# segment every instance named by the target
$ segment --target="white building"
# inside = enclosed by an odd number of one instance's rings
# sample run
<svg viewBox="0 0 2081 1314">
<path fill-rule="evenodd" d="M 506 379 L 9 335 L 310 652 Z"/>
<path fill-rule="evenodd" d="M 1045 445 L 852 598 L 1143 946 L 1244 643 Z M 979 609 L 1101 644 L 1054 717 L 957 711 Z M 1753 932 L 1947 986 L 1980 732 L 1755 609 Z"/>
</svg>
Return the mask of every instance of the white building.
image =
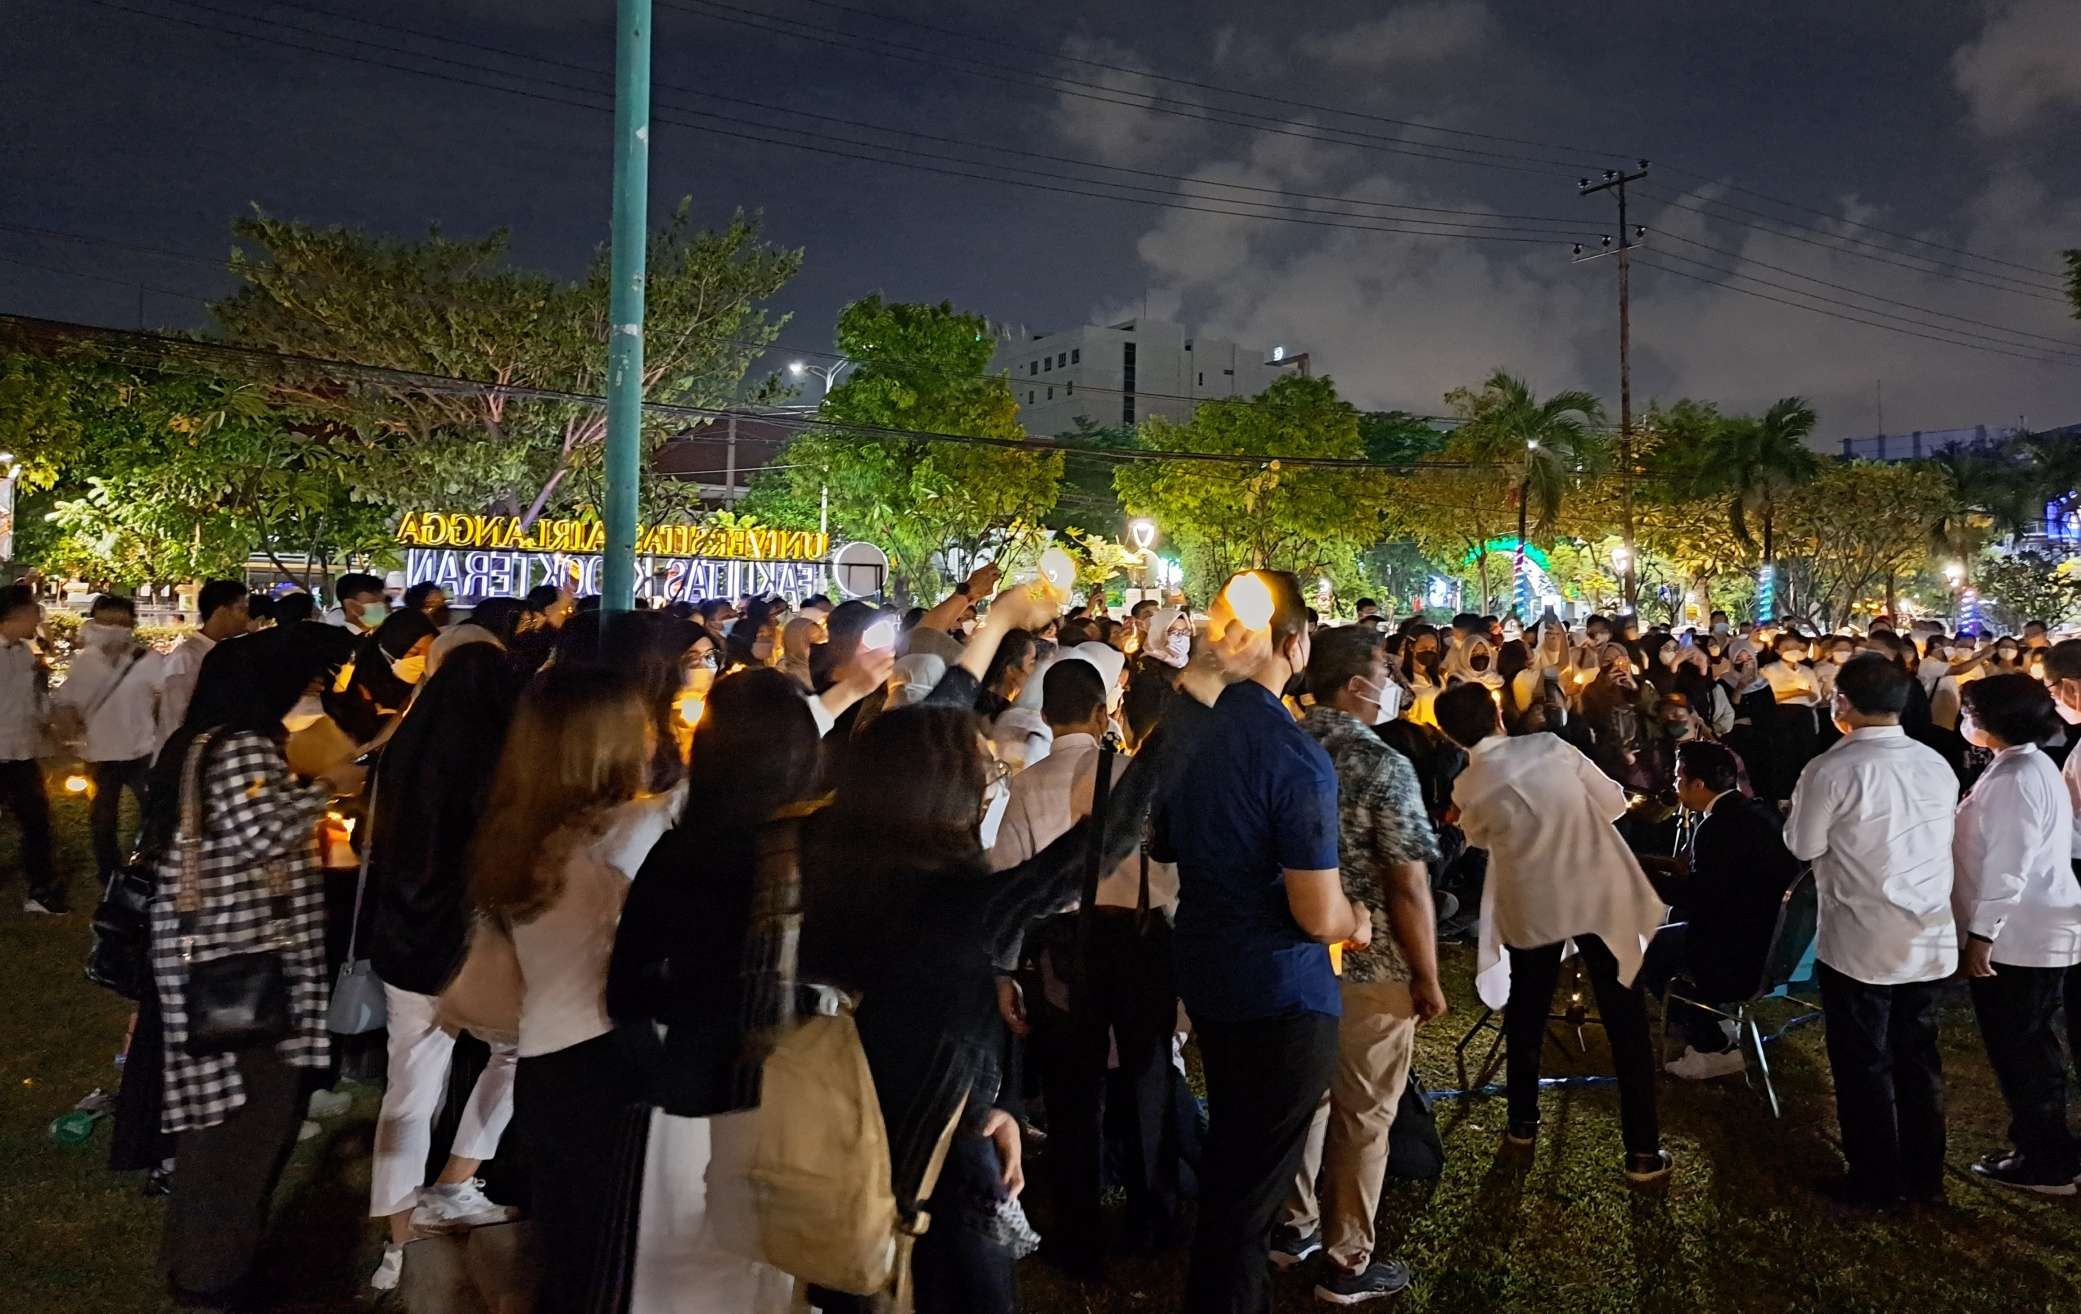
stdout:
<svg viewBox="0 0 2081 1314">
<path fill-rule="evenodd" d="M 1203 401 L 1257 395 L 1292 368 L 1305 369 L 1305 359 L 1275 348 L 1271 351 L 1250 350 L 1226 339 L 1195 338 L 1182 325 L 1133 320 L 1107 326 L 1088 326 L 1000 341 L 993 369 L 1008 370 L 1027 432 L 1046 437 L 1075 431 L 1080 417 L 1099 427 L 1131 425 L 1156 413 L 1181 422 Z"/>
</svg>

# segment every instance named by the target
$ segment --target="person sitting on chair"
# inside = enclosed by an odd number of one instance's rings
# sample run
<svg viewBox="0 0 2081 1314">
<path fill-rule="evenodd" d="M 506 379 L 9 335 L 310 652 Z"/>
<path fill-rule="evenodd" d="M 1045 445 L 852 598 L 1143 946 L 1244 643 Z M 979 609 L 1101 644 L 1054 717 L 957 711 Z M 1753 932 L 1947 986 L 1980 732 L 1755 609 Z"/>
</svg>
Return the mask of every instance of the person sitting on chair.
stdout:
<svg viewBox="0 0 2081 1314">
<path fill-rule="evenodd" d="M 1702 816 L 1686 853 L 1671 876 L 1651 875 L 1658 892 L 1676 908 L 1673 921 L 1658 932 L 1647 950 L 1641 973 L 1643 989 L 1658 995 L 1678 976 L 1690 982 L 1696 997 L 1716 1004 L 1746 1000 L 1758 987 L 1784 896 L 1802 868 L 1784 842 L 1780 815 L 1771 803 L 1745 796 L 1738 788 L 1741 761 L 1725 746 L 1694 740 L 1677 749 L 1676 782 L 1679 801 Z M 1686 1052 L 1664 1069 L 1681 1079 L 1700 1080 L 1743 1072 L 1746 1060 L 1731 1022 L 1701 1008 L 1678 1004 L 1670 1019 L 1685 1034 Z"/>
</svg>

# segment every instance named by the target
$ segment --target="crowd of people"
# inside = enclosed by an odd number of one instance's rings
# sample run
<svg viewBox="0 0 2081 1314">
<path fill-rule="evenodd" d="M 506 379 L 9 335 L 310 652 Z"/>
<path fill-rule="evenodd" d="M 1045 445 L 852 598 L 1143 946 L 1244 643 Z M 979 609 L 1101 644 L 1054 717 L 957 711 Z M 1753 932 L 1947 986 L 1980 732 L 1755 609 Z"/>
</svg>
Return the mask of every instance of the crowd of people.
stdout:
<svg viewBox="0 0 2081 1314">
<path fill-rule="evenodd" d="M 1640 1188 L 1666 1180 L 1649 1003 L 1679 980 L 1677 1079 L 1738 1075 L 1747 1063 L 1729 1008 L 1761 992 L 1787 907 L 1805 890 L 1819 912 L 1813 959 L 1842 1129 L 1845 1204 L 1883 1210 L 1941 1197 L 1945 1126 L 1937 1037 L 1942 987 L 1963 975 L 2012 1128 L 1971 1170 L 1991 1183 L 2047 1194 L 2076 1192 L 2060 1014 L 2081 1041 L 2081 891 L 2073 868 L 2081 641 L 1958 635 L 1878 618 L 1856 636 L 1757 624 L 1642 628 L 1630 617 L 1390 620 L 1364 600 L 1353 623 L 1320 623 L 1291 574 L 1245 571 L 1196 611 L 1145 599 L 1118 616 L 985 567 L 929 609 L 752 597 L 613 614 L 557 588 L 453 608 L 438 587 L 342 576 L 331 609 L 217 580 L 200 591 L 197 627 L 164 655 L 137 643 L 128 599 L 95 599 L 63 682 L 48 694 L 39 604 L 19 587 L 0 602 L 0 797 L 19 823 L 28 912 L 65 911 L 40 763 L 59 743 L 89 774 L 101 955 L 125 953 L 120 889 L 145 886 L 114 1160 L 169 1196 L 163 1262 L 177 1299 L 200 1308 L 241 1308 L 282 1167 L 356 1035 L 384 1030 L 369 1213 L 384 1248 L 371 1285 L 397 1288 L 420 1237 L 526 1220 L 539 1310 L 1013 1312 L 1017 1261 L 1034 1250 L 1078 1281 L 1103 1282 L 1111 1255 L 1189 1247 L 1185 1309 L 1261 1314 L 1272 1269 L 1313 1264 L 1320 1301 L 1355 1306 L 1398 1293 L 1412 1274 L 1377 1248 L 1375 1221 L 1421 1026 L 1446 1014 L 1439 941 L 1474 939 L 1480 997 L 1503 1014 L 1509 1155 L 1538 1143 L 1540 1053 L 1565 960 L 1578 960 L 1615 1065 L 1622 1141 L 1613 1171 Z M 871 1076 L 877 1180 L 893 1204 L 889 1290 L 839 1289 L 824 1258 L 835 1238 L 775 1224 L 792 1187 L 771 1166 L 790 1152 L 771 1066 L 840 1019 Z M 1045 1130 L 1045 1239 L 1023 1211 L 1027 1150 Z M 357 974 L 373 977 L 379 1022 L 342 1022 Z M 494 1158 L 524 1168 L 502 1201 L 480 1176 Z M 124 792 L 143 804 L 134 846 L 118 833 Z M 1188 1037 L 1204 1077 L 1203 1103 L 1186 1082 Z M 1111 1182 L 1127 1201 L 1116 1227 L 1100 1201 Z"/>
</svg>

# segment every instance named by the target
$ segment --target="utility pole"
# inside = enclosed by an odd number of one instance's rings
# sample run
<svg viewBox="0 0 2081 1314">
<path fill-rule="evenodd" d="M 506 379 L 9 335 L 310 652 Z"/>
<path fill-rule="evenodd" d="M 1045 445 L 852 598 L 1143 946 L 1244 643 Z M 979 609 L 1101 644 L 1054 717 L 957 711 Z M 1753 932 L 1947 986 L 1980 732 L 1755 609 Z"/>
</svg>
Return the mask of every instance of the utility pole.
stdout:
<svg viewBox="0 0 2081 1314">
<path fill-rule="evenodd" d="M 642 442 L 644 291 L 647 235 L 647 163 L 651 86 L 651 0 L 617 0 L 612 233 L 608 364 L 605 517 L 605 551 L 602 564 L 602 609 L 610 613 L 633 609 L 640 470 Z"/>
<path fill-rule="evenodd" d="M 1630 394 L 1630 306 L 1629 291 L 1630 251 L 1637 237 L 1645 235 L 1628 225 L 1626 184 L 1646 178 L 1650 161 L 1641 158 L 1634 173 L 1606 169 L 1602 182 L 1593 185 L 1587 177 L 1579 182 L 1579 194 L 1585 196 L 1608 190 L 1615 191 L 1618 209 L 1618 289 L 1620 381 L 1620 458 L 1622 482 L 1623 537 L 1626 559 L 1622 582 L 1623 597 L 1628 612 L 1637 614 L 1637 555 L 1634 548 L 1632 429 Z"/>
</svg>

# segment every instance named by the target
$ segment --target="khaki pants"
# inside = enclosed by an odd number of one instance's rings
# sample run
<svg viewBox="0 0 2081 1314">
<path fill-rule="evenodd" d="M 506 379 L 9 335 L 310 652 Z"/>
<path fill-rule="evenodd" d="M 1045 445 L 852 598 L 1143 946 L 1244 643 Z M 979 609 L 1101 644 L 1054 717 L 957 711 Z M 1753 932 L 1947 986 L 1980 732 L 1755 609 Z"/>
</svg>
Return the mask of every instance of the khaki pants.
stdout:
<svg viewBox="0 0 2081 1314">
<path fill-rule="evenodd" d="M 1412 1065 L 1415 1024 L 1411 995 L 1406 983 L 1385 982 L 1341 984 L 1342 1014 L 1338 1032 L 1338 1058 L 1331 1084 L 1311 1122 L 1300 1169 L 1284 1211 L 1284 1224 L 1305 1236 L 1323 1225 L 1326 1254 L 1345 1271 L 1360 1272 L 1372 1261 L 1377 1213 L 1389 1151 L 1389 1133 Z M 1323 1177 L 1327 1205 L 1318 1202 L 1317 1176 Z"/>
</svg>

